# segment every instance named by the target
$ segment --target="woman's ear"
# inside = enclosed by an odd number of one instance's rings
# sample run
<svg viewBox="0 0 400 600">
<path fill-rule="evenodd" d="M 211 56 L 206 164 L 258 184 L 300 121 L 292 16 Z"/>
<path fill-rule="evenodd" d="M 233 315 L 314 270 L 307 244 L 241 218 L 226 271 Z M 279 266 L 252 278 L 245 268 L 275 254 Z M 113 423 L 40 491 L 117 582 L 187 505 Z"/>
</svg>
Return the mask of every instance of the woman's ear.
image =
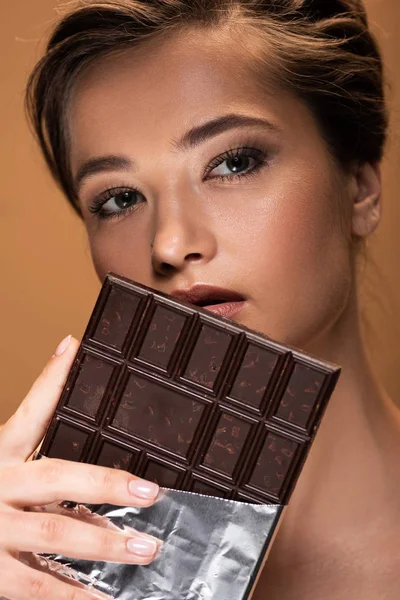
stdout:
<svg viewBox="0 0 400 600">
<path fill-rule="evenodd" d="M 356 167 L 353 174 L 352 198 L 352 235 L 358 237 L 365 237 L 369 235 L 376 229 L 380 222 L 382 213 L 381 190 L 381 172 L 380 163 L 365 163 Z"/>
</svg>

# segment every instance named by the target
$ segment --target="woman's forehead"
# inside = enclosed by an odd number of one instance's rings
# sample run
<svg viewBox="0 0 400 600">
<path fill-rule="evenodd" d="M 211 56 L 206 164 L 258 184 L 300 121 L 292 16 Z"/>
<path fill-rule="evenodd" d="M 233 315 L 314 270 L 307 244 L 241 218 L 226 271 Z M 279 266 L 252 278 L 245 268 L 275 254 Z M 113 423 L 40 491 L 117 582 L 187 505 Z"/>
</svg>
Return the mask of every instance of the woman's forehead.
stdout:
<svg viewBox="0 0 400 600">
<path fill-rule="evenodd" d="M 187 40 L 178 38 L 137 49 L 130 49 L 118 54 L 101 58 L 86 68 L 77 81 L 69 103 L 68 117 L 72 143 L 73 160 L 79 160 L 78 154 L 87 153 L 93 143 L 100 146 L 107 145 L 111 138 L 120 143 L 128 134 L 140 136 L 141 144 L 151 141 L 174 138 L 182 131 L 215 117 L 230 113 L 245 114 L 266 119 L 279 129 L 281 136 L 303 129 L 310 138 L 314 125 L 312 115 L 301 101 L 276 86 L 260 85 L 250 68 L 246 69 L 245 59 L 239 49 L 222 45 L 216 40 L 202 44 L 202 37 Z"/>
</svg>

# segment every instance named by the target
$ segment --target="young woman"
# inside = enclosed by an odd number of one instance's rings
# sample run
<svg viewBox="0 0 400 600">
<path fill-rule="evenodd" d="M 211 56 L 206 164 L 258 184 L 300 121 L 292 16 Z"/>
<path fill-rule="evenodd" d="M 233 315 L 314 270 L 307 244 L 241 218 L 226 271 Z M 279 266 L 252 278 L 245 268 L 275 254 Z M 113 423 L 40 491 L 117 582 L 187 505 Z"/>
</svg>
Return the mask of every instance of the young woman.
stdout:
<svg viewBox="0 0 400 600">
<path fill-rule="evenodd" d="M 100 279 L 110 270 L 163 291 L 180 295 L 202 284 L 222 288 L 229 318 L 343 366 L 342 375 L 252 600 L 389 599 L 399 598 L 400 478 L 400 420 L 397 410 L 376 380 L 367 361 L 360 330 L 357 294 L 357 261 L 365 239 L 379 225 L 381 210 L 380 168 L 387 126 L 381 58 L 360 0 L 89 0 L 80 3 L 56 27 L 44 56 L 28 83 L 28 108 L 42 149 L 53 175 L 86 225 L 95 267 Z M 60 516 L 29 512 L 29 507 L 65 498 L 81 502 L 149 505 L 157 498 L 157 486 L 120 471 L 56 460 L 28 461 L 43 435 L 78 346 L 76 339 L 64 340 L 18 410 L 0 432 L 0 594 L 15 600 L 35 599 L 84 600 L 95 596 L 34 570 L 19 561 L 19 552 L 54 552 L 81 558 L 142 564 L 151 561 L 156 551 L 154 540 L 114 533 Z M 227 305 L 232 292 L 236 302 Z"/>
</svg>

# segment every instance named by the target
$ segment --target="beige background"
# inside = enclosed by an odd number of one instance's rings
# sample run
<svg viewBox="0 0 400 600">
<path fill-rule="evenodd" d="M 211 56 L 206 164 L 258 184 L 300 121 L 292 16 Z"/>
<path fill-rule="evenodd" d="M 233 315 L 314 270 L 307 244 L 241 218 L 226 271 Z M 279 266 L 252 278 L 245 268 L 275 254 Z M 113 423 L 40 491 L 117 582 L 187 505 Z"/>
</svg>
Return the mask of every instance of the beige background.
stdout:
<svg viewBox="0 0 400 600">
<path fill-rule="evenodd" d="M 0 424 L 11 415 L 61 338 L 71 333 L 80 339 L 100 287 L 92 268 L 83 227 L 49 177 L 26 125 L 22 102 L 24 85 L 29 71 L 39 56 L 44 37 L 57 17 L 55 10 L 57 0 L 0 0 L 1 9 L 0 32 L 0 111 L 1 119 L 0 152 L 1 183 L 0 188 L 0 255 L 1 259 L 0 332 L 0 363 L 1 367 Z M 400 183 L 400 71 L 395 63 L 400 60 L 400 0 L 367 0 L 371 22 L 383 49 L 391 85 L 390 102 L 392 109 L 391 137 L 384 166 L 384 220 L 371 245 L 372 260 L 366 274 L 363 296 L 368 324 L 368 343 L 378 371 L 387 390 L 400 402 L 400 317 L 400 280 L 398 273 L 400 254 L 400 201 L 397 190 Z"/>
</svg>

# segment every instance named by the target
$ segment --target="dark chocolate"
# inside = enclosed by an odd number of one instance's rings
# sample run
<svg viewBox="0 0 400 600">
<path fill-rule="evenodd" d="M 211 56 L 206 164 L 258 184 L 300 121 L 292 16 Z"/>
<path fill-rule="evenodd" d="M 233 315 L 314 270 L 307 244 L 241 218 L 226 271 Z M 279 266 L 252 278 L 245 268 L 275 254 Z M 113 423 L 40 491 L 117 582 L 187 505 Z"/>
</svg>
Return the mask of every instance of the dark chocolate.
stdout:
<svg viewBox="0 0 400 600">
<path fill-rule="evenodd" d="M 122 469 L 167 487 L 258 503 L 287 503 L 340 372 L 339 367 L 273 341 L 258 333 L 204 310 L 109 273 L 106 278 L 57 408 L 44 439 L 40 455 L 90 463 Z"/>
</svg>

